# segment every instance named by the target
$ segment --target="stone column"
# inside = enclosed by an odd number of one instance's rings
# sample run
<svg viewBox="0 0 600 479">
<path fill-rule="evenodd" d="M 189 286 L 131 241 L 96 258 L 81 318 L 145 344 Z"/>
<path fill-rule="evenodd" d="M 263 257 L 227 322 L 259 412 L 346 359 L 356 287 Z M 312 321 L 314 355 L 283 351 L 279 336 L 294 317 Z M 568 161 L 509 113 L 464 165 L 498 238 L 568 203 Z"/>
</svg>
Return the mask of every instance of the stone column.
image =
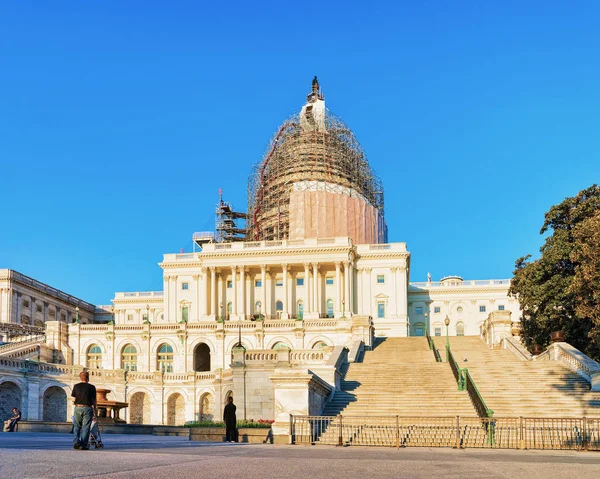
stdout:
<svg viewBox="0 0 600 479">
<path fill-rule="evenodd" d="M 201 276 L 201 282 L 203 291 L 202 298 L 202 315 L 205 320 L 209 314 L 208 307 L 209 287 L 208 274 L 208 270 L 206 267 L 202 267 L 201 270 L 202 275 Z"/>
<path fill-rule="evenodd" d="M 364 315 L 364 300 L 363 295 L 364 297 L 364 268 L 357 268 L 357 314 Z"/>
<path fill-rule="evenodd" d="M 180 319 L 177 314 L 178 312 L 178 303 L 177 299 L 178 295 L 177 286 L 177 275 L 170 275 L 171 284 L 170 289 L 172 294 L 171 303 L 171 318 L 172 316 L 171 322 L 177 323 Z"/>
<path fill-rule="evenodd" d="M 216 267 L 210 267 L 211 277 L 211 315 L 216 321 L 217 317 L 217 296 Z"/>
<path fill-rule="evenodd" d="M 246 284 L 245 271 L 246 273 L 245 267 L 241 266 L 240 269 L 240 298 L 241 304 L 240 313 L 245 320 L 247 314 L 246 307 Z"/>
<path fill-rule="evenodd" d="M 397 272 L 398 268 L 395 266 L 390 267 L 392 284 L 392 288 L 391 293 L 389 299 L 390 304 L 389 305 L 390 317 L 394 318 L 398 317 L 397 310 L 397 300 L 399 296 L 397 285 Z"/>
<path fill-rule="evenodd" d="M 195 320 L 199 322 L 201 315 L 201 308 L 200 291 L 201 293 L 200 275 L 196 273 L 193 277 L 196 290 L 195 313 Z"/>
<path fill-rule="evenodd" d="M 312 263 L 313 271 L 313 280 L 312 289 L 313 293 L 312 304 L 312 311 L 319 314 L 320 308 L 318 302 L 318 281 L 319 263 Z"/>
<path fill-rule="evenodd" d="M 309 271 L 310 263 L 306 262 L 307 263 L 303 263 L 304 267 L 304 314 L 312 312 L 311 304 L 311 297 L 309 283 L 310 274 Z"/>
<path fill-rule="evenodd" d="M 396 271 L 396 276 L 397 280 L 396 282 L 398 303 L 397 310 L 397 316 L 403 320 L 407 320 L 408 315 L 407 298 L 407 264 L 406 260 L 402 260 L 401 264 Z"/>
<path fill-rule="evenodd" d="M 288 304 L 289 304 L 288 291 L 288 264 L 282 264 L 283 274 L 283 306 L 282 319 L 288 319 L 289 315 Z"/>
<path fill-rule="evenodd" d="M 336 272 L 335 287 L 335 310 L 334 317 L 337 317 L 341 315 L 341 262 L 337 261 L 335 263 Z"/>
<path fill-rule="evenodd" d="M 232 278 L 232 315 L 237 317 L 238 313 L 237 294 L 237 267 L 235 266 L 231 266 Z"/>
<path fill-rule="evenodd" d="M 364 268 L 367 276 L 367 283 L 365 287 L 367 292 L 366 307 L 366 314 L 373 317 L 372 306 L 373 308 L 372 285 L 372 268 Z"/>
<path fill-rule="evenodd" d="M 266 304 L 266 272 L 267 266 L 263 264 L 262 266 L 261 264 L 261 314 L 265 314 L 265 318 L 267 313 Z"/>
<path fill-rule="evenodd" d="M 344 306 L 345 313 L 349 313 L 351 316 L 350 310 L 351 308 L 350 303 L 350 262 L 346 262 L 344 266 L 345 266 L 344 271 L 344 276 L 345 294 L 344 293 L 345 308 Z"/>
<path fill-rule="evenodd" d="M 225 317 L 224 307 L 226 307 L 224 293 L 223 295 L 224 277 L 224 273 L 222 270 L 217 273 L 217 295 L 216 300 L 218 311 L 218 317 Z"/>
</svg>

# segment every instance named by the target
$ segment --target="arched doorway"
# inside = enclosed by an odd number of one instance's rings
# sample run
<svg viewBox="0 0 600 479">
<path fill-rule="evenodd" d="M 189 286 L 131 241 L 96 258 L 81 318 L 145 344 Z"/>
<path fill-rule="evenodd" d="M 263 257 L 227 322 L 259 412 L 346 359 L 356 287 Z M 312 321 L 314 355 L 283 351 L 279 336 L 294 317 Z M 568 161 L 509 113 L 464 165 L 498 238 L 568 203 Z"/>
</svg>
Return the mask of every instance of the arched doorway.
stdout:
<svg viewBox="0 0 600 479">
<path fill-rule="evenodd" d="M 149 396 L 143 392 L 136 392 L 131 397 L 129 401 L 129 415 L 130 413 L 129 422 L 132 424 L 151 424 L 150 412 L 151 410 Z"/>
<path fill-rule="evenodd" d="M 185 422 L 185 400 L 183 396 L 178 393 L 174 393 L 168 398 L 167 405 L 167 425 L 173 426 L 178 425 L 183 425 Z"/>
<path fill-rule="evenodd" d="M 214 398 L 210 393 L 206 393 L 201 396 L 199 407 L 199 417 L 200 421 L 213 421 L 214 417 Z"/>
<path fill-rule="evenodd" d="M 51 422 L 67 422 L 67 396 L 64 390 L 57 386 L 51 386 L 44 392 L 43 401 L 43 420 Z"/>
<path fill-rule="evenodd" d="M 194 351 L 194 371 L 211 371 L 211 366 L 210 349 L 208 345 L 204 343 L 199 343 L 201 344 L 197 345 Z"/>
<path fill-rule="evenodd" d="M 12 416 L 12 409 L 15 407 L 22 411 L 22 393 L 20 387 L 16 384 L 12 382 L 5 382 L 0 385 L 0 419 L 5 420 Z"/>
</svg>

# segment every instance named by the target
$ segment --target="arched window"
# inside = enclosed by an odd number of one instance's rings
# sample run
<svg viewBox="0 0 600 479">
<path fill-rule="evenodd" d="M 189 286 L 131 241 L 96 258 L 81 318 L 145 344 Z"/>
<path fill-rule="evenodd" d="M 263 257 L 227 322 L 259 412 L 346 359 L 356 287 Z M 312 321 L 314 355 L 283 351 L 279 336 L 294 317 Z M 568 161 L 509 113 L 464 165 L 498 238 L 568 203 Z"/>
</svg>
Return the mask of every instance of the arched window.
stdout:
<svg viewBox="0 0 600 479">
<path fill-rule="evenodd" d="M 463 322 L 459 321 L 456 325 L 456 335 L 459 336 L 464 336 L 465 334 L 465 327 Z"/>
<path fill-rule="evenodd" d="M 162 344 L 158 350 L 157 361 L 157 369 L 164 373 L 168 373 L 173 372 L 173 348 L 168 344 Z"/>
<path fill-rule="evenodd" d="M 278 312 L 282 312 L 283 310 L 283 305 L 282 301 L 278 300 L 277 302 L 276 300 L 276 311 Z"/>
<path fill-rule="evenodd" d="M 334 304 L 332 299 L 328 299 L 326 302 L 326 309 L 328 318 L 333 318 L 334 316 Z"/>
<path fill-rule="evenodd" d="M 226 308 L 227 306 L 227 313 L 229 316 L 232 312 L 232 302 L 228 302 Z"/>
<path fill-rule="evenodd" d="M 93 345 L 88 349 L 87 358 L 87 367 L 90 369 L 100 369 L 102 365 L 102 352 L 101 348 L 97 345 Z"/>
<path fill-rule="evenodd" d="M 255 304 L 255 313 L 260 314 L 262 306 L 262 305 L 261 301 L 256 301 Z"/>
<path fill-rule="evenodd" d="M 299 319 L 303 319 L 303 317 L 304 305 L 302 300 L 299 300 L 297 303 L 297 318 Z"/>
<path fill-rule="evenodd" d="M 186 322 L 188 321 L 189 313 L 189 309 L 187 306 L 183 306 L 181 310 L 181 321 Z"/>
<path fill-rule="evenodd" d="M 122 363 L 121 368 L 128 371 L 137 371 L 137 352 L 136 348 L 132 345 L 126 345 L 122 352 L 122 356 L 121 361 Z"/>
<path fill-rule="evenodd" d="M 272 349 L 276 350 L 281 349 L 288 349 L 289 351 L 290 347 L 288 345 L 283 342 L 280 341 L 275 344 Z"/>
<path fill-rule="evenodd" d="M 319 341 L 313 345 L 312 349 L 317 350 L 323 349 L 328 346 L 326 342 L 324 341 Z"/>
</svg>

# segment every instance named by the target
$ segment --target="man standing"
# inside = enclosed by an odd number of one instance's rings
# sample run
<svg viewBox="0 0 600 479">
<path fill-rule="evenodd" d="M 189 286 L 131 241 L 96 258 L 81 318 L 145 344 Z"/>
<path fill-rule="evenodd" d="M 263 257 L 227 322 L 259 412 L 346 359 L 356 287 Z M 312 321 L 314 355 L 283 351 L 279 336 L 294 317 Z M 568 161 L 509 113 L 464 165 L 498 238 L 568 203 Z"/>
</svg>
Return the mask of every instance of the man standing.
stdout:
<svg viewBox="0 0 600 479">
<path fill-rule="evenodd" d="M 223 417 L 226 427 L 226 442 L 237 442 L 236 417 L 236 407 L 233 403 L 233 398 L 229 397 L 226 405 L 224 409 Z"/>
<path fill-rule="evenodd" d="M 75 407 L 74 414 L 74 449 L 89 450 L 89 438 L 92 419 L 96 412 L 96 389 L 94 385 L 89 384 L 89 372 L 85 371 L 79 374 L 81 382 L 75 385 L 72 392 Z"/>
</svg>

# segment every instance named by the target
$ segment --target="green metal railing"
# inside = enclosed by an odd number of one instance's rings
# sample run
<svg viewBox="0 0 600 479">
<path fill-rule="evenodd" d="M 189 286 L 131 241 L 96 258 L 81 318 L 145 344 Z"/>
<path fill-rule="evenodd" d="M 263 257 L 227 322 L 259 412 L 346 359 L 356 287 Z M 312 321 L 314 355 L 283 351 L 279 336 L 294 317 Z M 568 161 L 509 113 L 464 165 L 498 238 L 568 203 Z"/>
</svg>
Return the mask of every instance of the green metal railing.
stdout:
<svg viewBox="0 0 600 479">
<path fill-rule="evenodd" d="M 600 450 L 600 418 L 548 418 L 514 417 L 493 418 L 453 416 L 439 417 L 379 416 L 297 416 L 291 415 L 290 420 L 291 444 L 304 444 L 348 446 L 429 447 L 516 449 L 589 450 Z"/>
<path fill-rule="evenodd" d="M 438 349 L 436 347 L 434 341 L 431 336 L 427 332 L 426 337 L 428 342 L 429 348 L 429 349 L 433 351 L 434 356 L 436 360 L 436 362 L 442 362 L 442 359 Z"/>
</svg>

